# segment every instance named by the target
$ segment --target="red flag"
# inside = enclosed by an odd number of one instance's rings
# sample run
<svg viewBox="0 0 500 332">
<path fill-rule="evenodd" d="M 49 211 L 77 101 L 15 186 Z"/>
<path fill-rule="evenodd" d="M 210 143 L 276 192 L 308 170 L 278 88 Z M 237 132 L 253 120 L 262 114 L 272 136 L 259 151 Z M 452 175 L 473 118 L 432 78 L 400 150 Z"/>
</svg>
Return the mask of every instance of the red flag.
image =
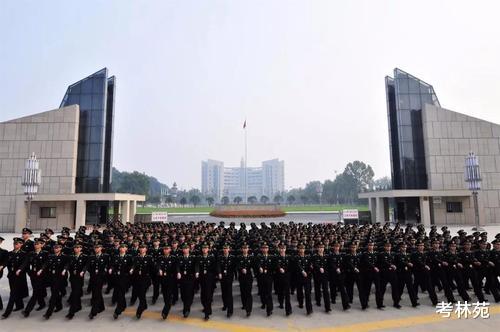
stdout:
<svg viewBox="0 0 500 332">
<path fill-rule="evenodd" d="M 246 120 L 245 120 L 243 125 L 243 129 L 247 128 L 246 127 Z"/>
</svg>

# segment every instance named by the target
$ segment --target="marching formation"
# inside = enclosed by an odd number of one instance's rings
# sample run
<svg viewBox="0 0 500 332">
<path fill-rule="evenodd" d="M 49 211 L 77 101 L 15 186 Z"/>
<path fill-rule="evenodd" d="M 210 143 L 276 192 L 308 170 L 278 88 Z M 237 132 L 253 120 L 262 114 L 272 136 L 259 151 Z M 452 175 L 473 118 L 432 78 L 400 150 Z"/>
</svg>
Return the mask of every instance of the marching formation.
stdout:
<svg viewBox="0 0 500 332">
<path fill-rule="evenodd" d="M 85 292 L 91 294 L 89 320 L 103 312 L 106 306 L 103 295 L 112 293 L 113 316 L 116 320 L 127 307 L 137 305 L 136 318 L 140 319 L 148 304 L 163 300 L 162 318 L 166 320 L 172 306 L 181 303 L 184 317 L 189 316 L 195 293 L 199 292 L 205 320 L 211 317 L 214 289 L 221 288 L 223 308 L 228 318 L 233 315 L 235 306 L 240 305 L 246 316 L 250 316 L 254 308 L 254 299 L 269 316 L 273 314 L 275 299 L 286 316 L 293 314 L 292 298 L 296 298 L 298 306 L 308 315 L 313 313 L 313 303 L 329 314 L 338 297 L 344 310 L 349 310 L 354 301 L 354 286 L 358 290 L 360 308 L 368 309 L 373 288 L 376 308 L 383 310 L 384 296 L 390 283 L 392 306 L 400 309 L 402 295 L 406 292 L 413 307 L 418 307 L 424 292 L 435 306 L 443 295 L 448 302 L 456 302 L 456 292 L 463 301 L 470 301 L 472 292 L 479 302 L 488 301 L 485 294 L 490 294 L 496 302 L 500 302 L 500 234 L 489 244 L 486 232 L 469 234 L 461 230 L 453 237 L 445 225 L 440 233 L 434 225 L 428 234 L 423 226 L 378 224 L 366 225 L 279 223 L 242 225 L 202 223 L 139 224 L 110 223 L 104 227 L 95 226 L 88 230 L 82 226 L 71 238 L 69 229 L 64 228 L 54 241 L 54 231 L 48 229 L 31 241 L 32 231 L 25 227 L 20 238 L 14 238 L 14 249 L 9 252 L 0 247 L 0 279 L 6 271 L 10 289 L 9 300 L 1 318 L 8 318 L 13 311 L 20 311 L 27 318 L 33 310 L 44 310 L 46 319 L 65 308 L 66 318 L 71 319 L 83 308 L 82 298 Z M 235 304 L 232 285 L 237 282 L 241 303 Z M 152 299 L 146 297 L 152 286 Z M 28 276 L 32 291 L 29 295 Z M 0 297 L 0 310 L 4 304 Z"/>
</svg>

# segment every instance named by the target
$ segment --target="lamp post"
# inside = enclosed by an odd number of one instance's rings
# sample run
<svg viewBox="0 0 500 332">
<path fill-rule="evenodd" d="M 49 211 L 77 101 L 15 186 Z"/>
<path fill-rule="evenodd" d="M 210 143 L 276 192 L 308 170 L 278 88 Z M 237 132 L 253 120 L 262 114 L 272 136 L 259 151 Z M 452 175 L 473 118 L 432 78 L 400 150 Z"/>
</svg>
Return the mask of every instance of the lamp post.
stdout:
<svg viewBox="0 0 500 332">
<path fill-rule="evenodd" d="M 478 157 L 471 151 L 465 159 L 465 180 L 468 184 L 468 189 L 472 191 L 474 205 L 475 217 L 475 227 L 473 227 L 473 231 L 483 231 L 479 224 L 478 194 L 478 192 L 481 188 L 481 178 Z"/>
<path fill-rule="evenodd" d="M 38 161 L 34 152 L 30 155 L 30 158 L 25 161 L 25 168 L 22 181 L 22 184 L 24 188 L 24 194 L 27 195 L 28 210 L 27 215 L 26 227 L 29 228 L 31 227 L 31 220 L 30 216 L 31 212 L 31 203 L 33 199 L 34 195 L 36 195 L 41 182 L 41 171 L 39 167 L 39 159 Z"/>
</svg>

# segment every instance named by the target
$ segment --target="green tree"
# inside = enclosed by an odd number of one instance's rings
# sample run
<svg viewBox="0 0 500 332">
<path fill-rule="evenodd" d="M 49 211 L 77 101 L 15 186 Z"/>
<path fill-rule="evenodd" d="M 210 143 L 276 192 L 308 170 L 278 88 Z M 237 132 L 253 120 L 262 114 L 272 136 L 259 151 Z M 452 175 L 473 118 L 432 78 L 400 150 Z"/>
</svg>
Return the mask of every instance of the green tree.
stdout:
<svg viewBox="0 0 500 332">
<path fill-rule="evenodd" d="M 301 201 L 304 205 L 308 203 L 309 201 L 309 199 L 307 195 L 304 194 L 300 196 L 300 199 Z"/>
<path fill-rule="evenodd" d="M 255 204 L 258 200 L 256 196 L 250 196 L 247 201 L 249 202 L 247 203 L 254 204 Z"/>
<path fill-rule="evenodd" d="M 180 199 L 180 203 L 183 208 L 187 203 L 187 201 L 186 197 L 183 197 Z"/>
<path fill-rule="evenodd" d="M 390 178 L 386 176 L 375 180 L 374 183 L 374 190 L 388 190 L 392 189 L 392 183 L 391 178 Z"/>
<path fill-rule="evenodd" d="M 233 201 L 234 203 L 239 204 L 241 203 L 243 199 L 239 196 L 236 196 Z"/>
<path fill-rule="evenodd" d="M 190 201 L 193 205 L 195 207 L 199 204 L 201 200 L 199 196 L 198 195 L 194 195 L 190 197 Z"/>
<path fill-rule="evenodd" d="M 225 205 L 229 204 L 230 199 L 229 198 L 228 196 L 223 196 L 225 197 L 222 197 L 221 201 L 223 205 Z"/>
<path fill-rule="evenodd" d="M 281 195 L 277 194 L 274 198 L 274 200 L 273 198 L 274 203 L 279 204 L 283 201 L 283 197 Z"/>
<path fill-rule="evenodd" d="M 294 195 L 288 195 L 287 198 L 287 203 L 290 205 L 292 205 L 295 201 L 296 200 Z"/>
<path fill-rule="evenodd" d="M 358 192 L 369 190 L 373 189 L 373 184 L 374 172 L 370 165 L 368 165 L 363 162 L 355 160 L 354 162 L 348 163 L 343 173 L 348 176 L 351 176 L 355 181 Z"/>
<path fill-rule="evenodd" d="M 269 201 L 269 197 L 265 195 L 262 195 L 260 199 L 260 202 L 263 204 L 267 204 Z"/>
<path fill-rule="evenodd" d="M 208 205 L 211 206 L 214 204 L 214 198 L 212 197 L 207 197 L 206 200 Z"/>
</svg>

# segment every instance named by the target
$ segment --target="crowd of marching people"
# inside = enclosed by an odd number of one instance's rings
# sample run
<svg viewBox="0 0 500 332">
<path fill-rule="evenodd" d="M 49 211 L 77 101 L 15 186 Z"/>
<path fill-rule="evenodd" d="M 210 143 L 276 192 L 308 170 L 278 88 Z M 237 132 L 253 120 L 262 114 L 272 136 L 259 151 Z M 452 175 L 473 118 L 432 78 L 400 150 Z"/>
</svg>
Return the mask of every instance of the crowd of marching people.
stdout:
<svg viewBox="0 0 500 332">
<path fill-rule="evenodd" d="M 457 294 L 461 300 L 482 302 L 500 301 L 500 233 L 489 243 L 487 232 L 468 234 L 462 229 L 452 236 L 446 226 L 439 230 L 433 225 L 428 233 L 422 225 L 381 224 L 355 225 L 316 223 L 271 223 L 230 225 L 201 222 L 185 223 L 111 223 L 104 226 L 80 227 L 73 235 L 66 227 L 55 237 L 52 229 L 47 229 L 36 238 L 28 228 L 23 229 L 21 237 L 14 238 L 12 252 L 1 248 L 4 239 L 0 237 L 0 277 L 7 275 L 10 291 L 9 298 L 1 318 L 6 319 L 16 310 L 26 318 L 35 310 L 44 310 L 45 319 L 64 309 L 67 319 L 72 319 L 87 303 L 81 300 L 85 293 L 90 294 L 90 320 L 105 311 L 106 306 L 113 306 L 113 318 L 117 320 L 126 308 L 137 303 L 136 316 L 139 320 L 149 304 L 162 300 L 161 317 L 166 320 L 172 307 L 179 303 L 184 317 L 189 317 L 195 294 L 199 292 L 205 320 L 210 319 L 215 288 L 220 287 L 224 311 L 228 318 L 234 314 L 234 306 L 240 306 L 246 316 L 251 316 L 255 303 L 270 316 L 274 313 L 276 300 L 286 316 L 292 314 L 294 301 L 308 315 L 312 314 L 315 306 L 329 313 L 338 299 L 345 311 L 358 301 L 354 296 L 356 287 L 361 309 L 368 309 L 372 292 L 376 307 L 382 311 L 385 306 L 385 294 L 390 284 L 391 305 L 400 310 L 402 295 L 406 293 L 413 308 L 423 301 L 437 305 L 439 301 L 457 302 Z M 103 294 L 111 294 L 109 303 L 105 303 Z M 239 293 L 240 301 L 235 305 L 235 293 Z M 0 310 L 5 305 L 0 297 Z M 238 292 L 232 292 L 236 282 Z"/>
</svg>

